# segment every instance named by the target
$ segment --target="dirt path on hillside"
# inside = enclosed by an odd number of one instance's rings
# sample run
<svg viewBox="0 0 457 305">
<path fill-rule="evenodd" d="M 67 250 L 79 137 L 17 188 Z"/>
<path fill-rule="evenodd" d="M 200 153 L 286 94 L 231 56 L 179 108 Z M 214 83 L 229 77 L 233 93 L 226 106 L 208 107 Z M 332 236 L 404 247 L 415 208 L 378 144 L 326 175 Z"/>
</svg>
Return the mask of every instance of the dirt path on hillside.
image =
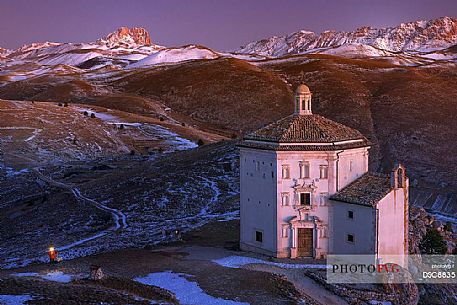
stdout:
<svg viewBox="0 0 457 305">
<path fill-rule="evenodd" d="M 325 262 L 321 260 L 306 259 L 296 260 L 272 260 L 260 255 L 237 250 L 239 231 L 239 221 L 215 221 L 182 235 L 182 240 L 165 246 L 152 246 L 145 249 L 126 249 L 67 260 L 55 265 L 43 264 L 35 264 L 11 270 L 0 270 L 0 278 L 18 280 L 32 286 L 13 292 L 35 294 L 39 289 L 37 280 L 49 274 L 54 275 L 61 273 L 74 279 L 87 277 L 91 265 L 101 266 L 105 275 L 111 278 L 120 278 L 129 283 L 138 278 L 154 277 L 165 273 L 175 275 L 184 274 L 183 278 L 195 283 L 204 293 L 213 297 L 259 305 L 267 304 L 278 305 L 291 305 L 304 304 L 308 305 L 347 304 L 344 300 L 304 275 L 304 268 L 324 268 Z M 81 285 L 81 289 L 88 289 L 84 283 L 77 281 L 59 285 L 59 291 Z M 60 295 L 49 291 L 49 299 L 60 299 Z M 31 277 L 16 277 L 17 273 L 25 275 L 30 273 Z M 47 285 L 58 285 L 48 281 Z"/>
<path fill-rule="evenodd" d="M 273 266 L 269 265 L 259 264 L 255 264 L 244 267 L 251 270 L 267 272 L 275 274 L 279 274 L 285 276 L 288 281 L 291 282 L 300 293 L 311 298 L 320 304 L 324 305 L 328 304 L 337 305 L 348 305 L 349 303 L 345 300 L 339 296 L 326 289 L 320 285 L 310 278 L 304 275 L 303 271 L 299 269 L 286 269 Z"/>
<path fill-rule="evenodd" d="M 315 303 L 324 305 L 328 304 L 341 305 L 348 305 L 349 303 L 339 296 L 326 289 L 304 274 L 302 269 L 293 268 L 293 264 L 283 264 L 285 267 L 272 266 L 268 260 L 264 264 L 260 263 L 252 264 L 248 264 L 239 267 L 239 268 L 270 273 L 285 276 L 287 280 L 293 284 L 296 289 L 300 292 L 305 299 L 312 299 Z M 221 248 L 214 248 L 193 246 L 182 249 L 182 251 L 190 254 L 188 259 L 202 260 L 215 262 L 214 261 L 222 258 L 232 256 L 234 252 Z M 242 252 L 241 256 L 246 256 L 246 258 L 254 258 L 260 260 L 265 258 L 263 257 L 249 253 Z M 237 256 L 240 256 L 240 252 L 236 252 Z M 299 262 L 296 262 L 300 265 L 305 266 Z M 232 267 L 229 269 L 238 268 L 236 267 Z"/>
<path fill-rule="evenodd" d="M 52 185 L 57 187 L 71 192 L 75 197 L 77 201 L 84 201 L 88 202 L 96 208 L 107 212 L 111 213 L 113 219 L 115 223 L 114 227 L 107 230 L 102 231 L 94 235 L 57 248 L 57 250 L 62 251 L 70 249 L 90 241 L 97 239 L 106 235 L 110 233 L 127 228 L 128 226 L 125 214 L 118 210 L 107 206 L 101 203 L 89 198 L 82 195 L 79 189 L 63 183 L 56 181 L 51 178 L 44 175 L 37 168 L 32 170 L 38 175 L 40 179 Z"/>
</svg>

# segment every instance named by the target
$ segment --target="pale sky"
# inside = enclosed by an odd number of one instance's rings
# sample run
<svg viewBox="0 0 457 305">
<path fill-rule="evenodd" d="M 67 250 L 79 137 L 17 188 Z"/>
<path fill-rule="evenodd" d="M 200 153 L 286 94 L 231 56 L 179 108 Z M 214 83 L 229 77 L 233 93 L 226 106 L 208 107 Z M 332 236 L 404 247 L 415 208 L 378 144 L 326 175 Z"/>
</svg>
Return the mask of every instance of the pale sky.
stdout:
<svg viewBox="0 0 457 305">
<path fill-rule="evenodd" d="M 330 29 L 350 31 L 360 26 L 369 25 L 376 27 L 394 26 L 400 23 L 422 19 L 432 19 L 444 16 L 457 17 L 457 0 L 384 0 L 380 1 L 364 0 L 291 0 L 282 1 L 264 0 L 139 0 L 120 1 L 108 0 L 80 0 L 76 1 L 54 0 L 0 0 L 0 47 L 13 49 L 27 43 L 47 41 L 62 42 L 90 42 L 106 35 L 121 26 L 141 26 L 148 30 L 154 43 L 169 46 L 177 46 L 191 43 L 204 45 L 221 51 L 232 50 L 251 41 L 278 35 L 283 35 L 303 29 L 318 32 Z"/>
</svg>

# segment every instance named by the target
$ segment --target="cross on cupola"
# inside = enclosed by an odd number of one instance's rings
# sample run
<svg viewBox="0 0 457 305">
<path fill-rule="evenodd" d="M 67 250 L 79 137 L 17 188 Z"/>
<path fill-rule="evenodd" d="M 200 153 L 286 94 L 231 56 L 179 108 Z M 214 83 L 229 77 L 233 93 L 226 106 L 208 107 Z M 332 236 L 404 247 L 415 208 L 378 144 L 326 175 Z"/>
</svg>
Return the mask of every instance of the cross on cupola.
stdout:
<svg viewBox="0 0 457 305">
<path fill-rule="evenodd" d="M 309 89 L 305 84 L 302 84 L 297 87 L 295 94 L 295 114 L 302 115 L 312 115 L 311 106 L 311 100 L 312 94 Z"/>
</svg>

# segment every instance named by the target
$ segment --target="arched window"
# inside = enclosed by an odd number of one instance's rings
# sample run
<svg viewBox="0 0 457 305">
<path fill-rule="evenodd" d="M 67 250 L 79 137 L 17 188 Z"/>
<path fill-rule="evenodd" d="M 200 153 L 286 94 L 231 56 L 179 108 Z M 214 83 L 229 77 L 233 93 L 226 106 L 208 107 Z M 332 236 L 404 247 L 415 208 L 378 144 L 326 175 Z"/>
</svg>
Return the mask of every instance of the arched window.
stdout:
<svg viewBox="0 0 457 305">
<path fill-rule="evenodd" d="M 300 104 L 301 100 L 300 102 L 300 97 L 296 97 L 295 107 L 295 111 L 298 112 L 300 111 Z"/>
<path fill-rule="evenodd" d="M 303 161 L 299 163 L 300 173 L 300 178 L 302 179 L 309 178 L 310 176 L 310 167 L 309 162 L 303 162 Z"/>
<path fill-rule="evenodd" d="M 403 177 L 404 173 L 403 175 L 403 170 L 400 166 L 397 171 L 397 184 L 398 188 L 403 188 L 403 179 L 404 181 Z"/>
</svg>

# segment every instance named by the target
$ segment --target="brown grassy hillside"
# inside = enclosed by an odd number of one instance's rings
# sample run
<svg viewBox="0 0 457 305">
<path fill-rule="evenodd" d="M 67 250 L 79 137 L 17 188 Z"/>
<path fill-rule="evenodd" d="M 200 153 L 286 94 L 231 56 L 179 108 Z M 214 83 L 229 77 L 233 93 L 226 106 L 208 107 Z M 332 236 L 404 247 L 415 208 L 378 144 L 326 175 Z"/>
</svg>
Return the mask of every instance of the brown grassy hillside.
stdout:
<svg viewBox="0 0 457 305">
<path fill-rule="evenodd" d="M 314 93 L 314 112 L 318 113 L 358 129 L 371 139 L 375 145 L 371 152 L 371 164 L 373 169 L 389 169 L 395 161 L 399 161 L 405 163 L 413 179 L 423 182 L 423 186 L 440 184 L 444 189 L 454 190 L 457 186 L 457 178 L 452 166 L 457 160 L 453 153 L 457 148 L 457 130 L 453 125 L 457 117 L 457 70 L 444 66 L 414 67 L 399 67 L 379 68 L 379 62 L 371 60 L 331 59 L 319 59 L 314 61 L 298 63 L 263 64 L 264 68 L 273 70 L 285 76 L 289 82 L 295 85 L 301 82 L 306 82 Z"/>
<path fill-rule="evenodd" d="M 123 78 L 110 83 L 116 89 L 132 94 L 160 99 L 175 111 L 188 116 L 204 124 L 209 124 L 222 128 L 236 131 L 256 128 L 260 124 L 275 120 L 287 114 L 292 110 L 290 89 L 279 76 L 270 71 L 259 68 L 242 60 L 232 59 L 220 59 L 209 61 L 201 61 L 168 67 L 164 69 L 152 68 L 140 70 Z"/>
<path fill-rule="evenodd" d="M 229 134 L 249 131 L 291 113 L 293 88 L 301 82 L 307 83 L 313 92 L 313 111 L 360 130 L 374 143 L 371 153 L 370 165 L 372 170 L 388 170 L 396 160 L 405 163 L 413 184 L 452 192 L 457 186 L 457 174 L 452 167 L 456 163 L 457 131 L 453 126 L 457 114 L 457 73 L 454 65 L 443 64 L 415 67 L 397 66 L 385 60 L 373 59 L 349 59 L 326 55 L 289 56 L 288 57 L 251 63 L 235 59 L 202 60 L 173 65 L 115 72 L 96 78 L 80 75 L 76 77 L 52 77 L 46 81 L 40 78 L 34 80 L 11 83 L 0 88 L 0 97 L 8 98 L 56 100 L 60 99 L 102 106 L 140 114 L 156 118 L 162 116 L 214 132 Z M 167 112 L 163 111 L 168 107 L 172 110 Z"/>
</svg>

